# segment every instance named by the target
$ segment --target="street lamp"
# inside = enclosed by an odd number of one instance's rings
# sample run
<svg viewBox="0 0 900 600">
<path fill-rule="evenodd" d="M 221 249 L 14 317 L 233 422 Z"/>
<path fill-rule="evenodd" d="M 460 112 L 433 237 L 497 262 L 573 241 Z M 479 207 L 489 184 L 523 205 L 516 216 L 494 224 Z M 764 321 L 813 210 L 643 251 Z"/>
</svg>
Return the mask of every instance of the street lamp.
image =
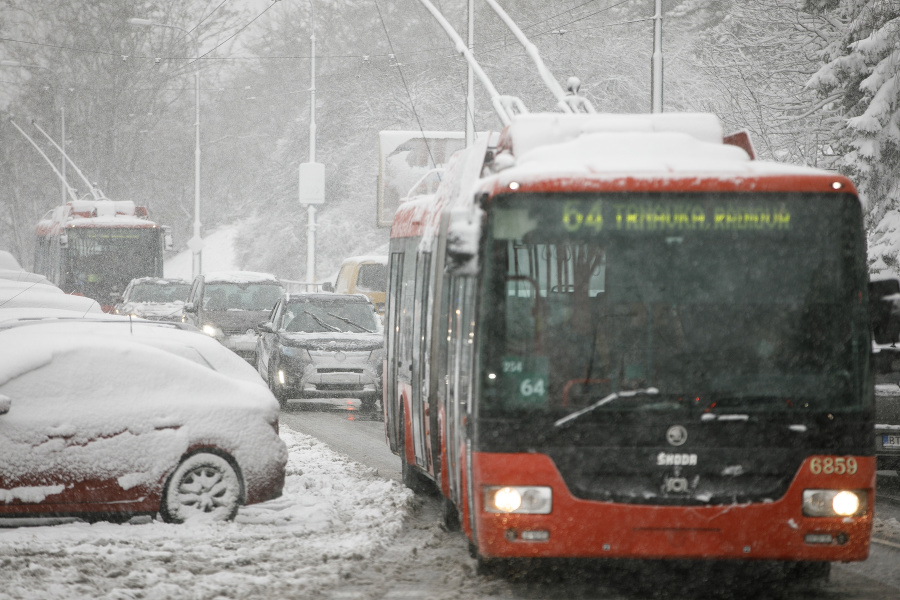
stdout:
<svg viewBox="0 0 900 600">
<path fill-rule="evenodd" d="M 64 92 L 61 88 L 61 79 L 57 72 L 50 68 L 42 65 L 34 64 L 27 64 L 12 60 L 0 60 L 0 66 L 7 67 L 30 69 L 40 69 L 48 71 L 56 78 L 56 94 L 59 100 L 61 115 L 61 135 L 60 146 L 62 157 L 61 173 L 62 183 L 62 204 L 66 204 L 67 198 L 66 165 L 67 162 L 65 154 L 65 96 Z"/>
<path fill-rule="evenodd" d="M 195 96 L 195 187 L 193 236 L 187 243 L 193 254 L 193 264 L 192 273 L 194 278 L 202 273 L 202 250 L 204 245 L 200 232 L 201 228 L 200 217 L 200 164 L 201 160 L 200 137 L 200 84 L 199 61 L 194 70 Z M 199 38 L 196 32 L 189 31 L 179 26 L 160 23 L 141 18 L 131 18 L 127 21 L 133 25 L 151 27 L 161 27 L 179 30 L 188 35 L 192 35 L 194 39 L 195 52 L 199 59 Z"/>
</svg>

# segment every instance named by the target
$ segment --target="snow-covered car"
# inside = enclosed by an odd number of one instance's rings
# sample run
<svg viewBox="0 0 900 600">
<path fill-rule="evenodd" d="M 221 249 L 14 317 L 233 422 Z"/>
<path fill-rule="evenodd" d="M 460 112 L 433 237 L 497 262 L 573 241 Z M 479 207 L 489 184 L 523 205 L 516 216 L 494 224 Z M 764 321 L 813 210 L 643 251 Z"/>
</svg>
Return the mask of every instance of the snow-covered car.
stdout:
<svg viewBox="0 0 900 600">
<path fill-rule="evenodd" d="M 101 315 L 95 318 L 0 323 L 0 518 L 25 519 L 68 516 L 118 520 L 135 515 L 159 513 L 165 521 L 224 520 L 234 517 L 240 505 L 262 502 L 281 495 L 288 450 L 278 434 L 278 404 L 250 365 L 208 337 L 172 324 Z"/>
<path fill-rule="evenodd" d="M 190 282 L 177 278 L 166 278 L 144 277 L 131 280 L 119 300 L 114 309 L 115 314 L 129 315 L 152 320 L 182 321 L 183 308 L 191 287 Z"/>
<path fill-rule="evenodd" d="M 184 321 L 194 325 L 239 355 L 252 365 L 256 363 L 257 325 L 265 319 L 285 290 L 283 285 L 273 274 L 244 271 L 202 273 L 194 279 L 187 302 L 184 307 Z"/>
<path fill-rule="evenodd" d="M 66 294 L 59 288 L 48 281 L 43 280 L 41 275 L 35 276 L 40 279 L 32 278 L 33 273 L 24 272 L 8 277 L 0 277 L 0 319 L 4 310 L 19 309 L 39 310 L 49 314 L 56 314 L 60 312 L 85 315 L 95 313 L 102 313 L 102 308 L 96 301 L 83 296 Z"/>
<path fill-rule="evenodd" d="M 257 346 L 257 369 L 283 407 L 290 398 L 360 398 L 363 409 L 372 409 L 381 396 L 384 340 L 381 322 L 371 301 L 362 294 L 302 293 L 285 295 L 273 309 L 268 321 L 259 325 L 260 333 Z"/>
</svg>

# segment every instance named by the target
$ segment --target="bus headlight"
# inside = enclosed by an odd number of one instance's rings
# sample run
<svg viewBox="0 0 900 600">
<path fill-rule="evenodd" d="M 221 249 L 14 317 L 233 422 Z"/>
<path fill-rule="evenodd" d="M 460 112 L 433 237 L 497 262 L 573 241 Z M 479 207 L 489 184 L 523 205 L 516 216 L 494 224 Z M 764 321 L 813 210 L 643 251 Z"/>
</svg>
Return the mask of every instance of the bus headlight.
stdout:
<svg viewBox="0 0 900 600">
<path fill-rule="evenodd" d="M 866 491 L 834 490 L 804 490 L 802 511 L 804 516 L 813 517 L 834 517 L 859 516 L 865 514 L 868 502 L 868 496 Z"/>
<path fill-rule="evenodd" d="M 550 514 L 552 507 L 552 492 L 550 487 L 526 486 L 487 486 L 484 490 L 484 511 L 495 513 L 538 514 Z"/>
</svg>

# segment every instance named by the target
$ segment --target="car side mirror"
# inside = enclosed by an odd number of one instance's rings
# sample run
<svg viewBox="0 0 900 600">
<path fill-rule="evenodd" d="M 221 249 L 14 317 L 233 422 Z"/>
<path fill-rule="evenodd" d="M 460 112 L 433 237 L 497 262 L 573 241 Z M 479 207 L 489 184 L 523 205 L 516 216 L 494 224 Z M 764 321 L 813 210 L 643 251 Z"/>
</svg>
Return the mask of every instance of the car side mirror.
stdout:
<svg viewBox="0 0 900 600">
<path fill-rule="evenodd" d="M 275 333 L 274 325 L 270 322 L 265 322 L 260 324 L 256 327 L 260 332 L 269 333 Z"/>
<path fill-rule="evenodd" d="M 896 343 L 900 337 L 900 279 L 894 278 L 869 281 L 869 307 L 870 323 L 875 343 L 884 345 Z"/>
<path fill-rule="evenodd" d="M 322 291 L 327 292 L 329 292 L 333 293 L 334 291 L 334 285 L 330 282 L 323 282 L 321 288 L 322 286 Z"/>
<path fill-rule="evenodd" d="M 197 306 L 195 303 L 191 302 L 187 302 L 186 304 L 185 302 L 183 309 L 185 313 L 196 313 L 197 311 Z"/>
<path fill-rule="evenodd" d="M 8 413 L 11 407 L 11 399 L 3 395 L 0 395 L 0 415 Z"/>
</svg>

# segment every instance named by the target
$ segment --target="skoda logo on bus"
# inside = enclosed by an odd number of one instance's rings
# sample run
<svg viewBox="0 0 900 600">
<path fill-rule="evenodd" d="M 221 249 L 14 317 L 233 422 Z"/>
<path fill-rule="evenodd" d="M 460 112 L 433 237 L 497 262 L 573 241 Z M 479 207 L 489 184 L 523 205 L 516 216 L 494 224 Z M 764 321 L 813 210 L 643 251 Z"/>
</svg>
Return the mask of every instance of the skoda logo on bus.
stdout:
<svg viewBox="0 0 900 600">
<path fill-rule="evenodd" d="M 680 425 L 673 425 L 666 431 L 666 438 L 669 444 L 673 446 L 682 446 L 687 440 L 688 434 L 686 428 Z"/>
</svg>

